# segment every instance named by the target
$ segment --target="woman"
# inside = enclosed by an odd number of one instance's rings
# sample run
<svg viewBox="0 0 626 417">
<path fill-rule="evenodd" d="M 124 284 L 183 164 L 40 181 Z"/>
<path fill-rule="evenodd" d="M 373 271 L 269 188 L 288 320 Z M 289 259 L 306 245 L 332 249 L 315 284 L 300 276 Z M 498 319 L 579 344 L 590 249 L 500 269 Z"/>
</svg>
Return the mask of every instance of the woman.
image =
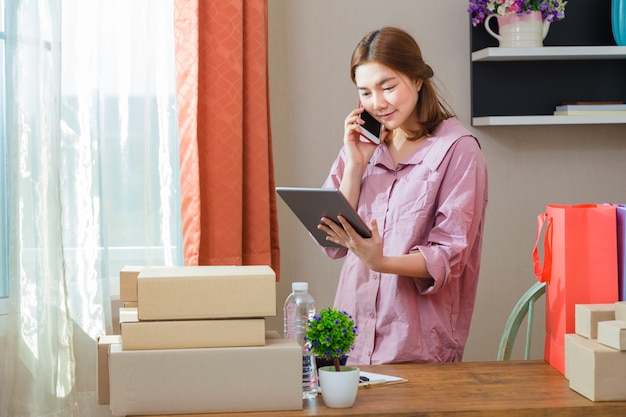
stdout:
<svg viewBox="0 0 626 417">
<path fill-rule="evenodd" d="M 359 336 L 348 362 L 352 364 L 461 361 L 469 330 L 476 295 L 487 194 L 487 174 L 485 161 L 476 138 L 460 124 L 439 98 L 432 83 L 433 71 L 422 59 L 420 48 L 410 35 L 397 28 L 387 27 L 367 34 L 356 47 L 351 59 L 351 77 L 358 90 L 361 106 L 350 113 L 345 120 L 344 144 L 323 187 L 338 187 L 372 230 L 372 238 L 363 239 L 341 218 L 341 226 L 324 217 L 319 227 L 328 234 L 327 238 L 343 248 L 322 248 L 330 258 L 346 257 L 342 269 L 334 305 L 352 314 L 358 327 Z M 361 114 L 365 109 L 384 125 L 383 142 L 378 146 L 361 137 Z"/>
</svg>

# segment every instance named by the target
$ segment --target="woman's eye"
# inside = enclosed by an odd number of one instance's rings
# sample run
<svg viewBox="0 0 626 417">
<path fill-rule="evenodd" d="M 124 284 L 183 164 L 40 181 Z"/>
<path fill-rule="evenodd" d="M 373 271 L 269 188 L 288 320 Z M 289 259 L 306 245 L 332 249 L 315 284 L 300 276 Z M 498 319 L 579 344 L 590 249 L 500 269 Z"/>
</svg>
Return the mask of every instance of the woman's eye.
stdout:
<svg viewBox="0 0 626 417">
<path fill-rule="evenodd" d="M 394 86 L 391 86 L 383 87 L 384 92 L 385 91 L 391 91 L 395 88 L 395 84 Z"/>
</svg>

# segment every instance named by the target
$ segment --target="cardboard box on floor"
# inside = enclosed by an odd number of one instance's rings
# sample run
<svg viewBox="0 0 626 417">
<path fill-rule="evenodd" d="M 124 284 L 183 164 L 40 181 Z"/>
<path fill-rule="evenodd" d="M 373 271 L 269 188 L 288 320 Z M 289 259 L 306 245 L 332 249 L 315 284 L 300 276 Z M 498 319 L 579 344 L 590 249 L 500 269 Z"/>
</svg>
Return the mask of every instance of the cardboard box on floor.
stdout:
<svg viewBox="0 0 626 417">
<path fill-rule="evenodd" d="M 276 316 L 276 274 L 269 266 L 185 266 L 181 267 L 142 268 L 137 278 L 138 318 L 142 320 L 171 320 L 266 317 Z"/>
<path fill-rule="evenodd" d="M 261 346 L 265 344 L 265 318 L 237 319 L 187 320 L 152 321 L 138 321 L 137 308 L 121 308 L 119 313 L 121 328 L 123 350 L 203 348 L 214 347 L 226 347 Z"/>
<path fill-rule="evenodd" d="M 277 338 L 267 338 L 265 346 L 256 347 L 148 350 L 123 351 L 120 344 L 111 345 L 109 360 L 110 394 L 110 409 L 113 415 L 185 414 L 221 412 L 272 411 L 302 409 L 302 351 L 296 341 Z"/>
</svg>

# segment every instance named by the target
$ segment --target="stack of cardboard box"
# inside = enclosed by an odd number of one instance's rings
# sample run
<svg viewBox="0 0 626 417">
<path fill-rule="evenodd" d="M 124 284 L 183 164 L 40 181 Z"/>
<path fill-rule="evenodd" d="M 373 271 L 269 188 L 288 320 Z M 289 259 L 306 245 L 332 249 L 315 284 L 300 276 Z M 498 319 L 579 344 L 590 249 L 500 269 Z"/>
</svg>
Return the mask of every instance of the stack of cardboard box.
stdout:
<svg viewBox="0 0 626 417">
<path fill-rule="evenodd" d="M 302 409 L 301 379 L 302 351 L 295 341 L 281 339 L 277 332 L 265 332 L 265 317 L 276 315 L 275 272 L 267 266 L 198 266 L 187 267 L 124 268 L 120 273 L 120 300 L 125 304 L 120 310 L 121 342 L 109 344 L 108 364 L 111 413 L 116 415 L 177 414 L 219 412 Z"/>
<path fill-rule="evenodd" d="M 626 401 L 626 301 L 606 304 L 582 304 L 576 305 L 575 316 L 575 334 L 566 334 L 565 339 L 565 375 L 569 382 L 570 388 L 593 401 Z"/>
</svg>

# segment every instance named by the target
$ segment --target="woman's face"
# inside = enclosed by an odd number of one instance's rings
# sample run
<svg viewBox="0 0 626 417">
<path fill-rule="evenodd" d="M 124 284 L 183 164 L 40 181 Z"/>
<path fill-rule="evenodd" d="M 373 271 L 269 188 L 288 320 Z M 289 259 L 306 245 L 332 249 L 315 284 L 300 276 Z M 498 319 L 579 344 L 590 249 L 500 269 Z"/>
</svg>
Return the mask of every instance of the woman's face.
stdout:
<svg viewBox="0 0 626 417">
<path fill-rule="evenodd" d="M 361 103 L 366 110 L 384 124 L 386 130 L 393 130 L 399 128 L 409 131 L 417 128 L 417 118 L 415 110 L 419 96 L 422 80 L 415 81 L 403 74 L 395 71 L 386 66 L 376 62 L 371 62 L 357 67 L 355 71 L 355 80 Z"/>
</svg>

